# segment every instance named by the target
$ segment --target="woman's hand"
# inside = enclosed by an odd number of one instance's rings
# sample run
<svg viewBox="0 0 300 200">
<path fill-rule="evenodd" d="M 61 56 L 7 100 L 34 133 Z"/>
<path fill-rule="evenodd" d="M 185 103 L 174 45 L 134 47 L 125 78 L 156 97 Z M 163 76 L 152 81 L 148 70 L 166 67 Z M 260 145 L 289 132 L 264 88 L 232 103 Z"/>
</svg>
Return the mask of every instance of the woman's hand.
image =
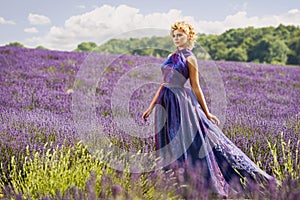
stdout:
<svg viewBox="0 0 300 200">
<path fill-rule="evenodd" d="M 220 122 L 218 118 L 214 115 L 210 113 L 208 115 L 207 113 L 207 118 L 213 123 L 217 125 L 219 125 Z"/>
<path fill-rule="evenodd" d="M 151 106 L 143 113 L 142 118 L 144 121 L 147 121 L 147 119 L 151 113 L 153 109 Z"/>
</svg>

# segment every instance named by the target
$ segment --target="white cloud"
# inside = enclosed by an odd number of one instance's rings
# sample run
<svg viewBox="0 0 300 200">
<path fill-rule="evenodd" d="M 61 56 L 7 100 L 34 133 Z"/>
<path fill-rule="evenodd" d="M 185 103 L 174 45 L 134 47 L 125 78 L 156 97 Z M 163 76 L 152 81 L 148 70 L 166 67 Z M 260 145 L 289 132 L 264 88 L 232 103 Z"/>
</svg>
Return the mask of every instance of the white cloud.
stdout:
<svg viewBox="0 0 300 200">
<path fill-rule="evenodd" d="M 31 14 L 28 15 L 28 19 L 31 25 L 41 25 L 50 24 L 51 22 L 51 21 L 48 17 L 43 15 L 29 13 Z"/>
<path fill-rule="evenodd" d="M 294 25 L 299 26 L 300 24 L 300 10 L 296 9 L 294 9 L 279 15 L 268 15 L 261 17 L 248 17 L 246 11 L 242 11 L 235 13 L 237 14 L 227 16 L 224 21 L 200 21 L 198 22 L 200 26 L 200 32 L 208 33 L 219 34 L 231 28 L 242 28 L 250 26 L 257 27 L 274 26 L 278 26 L 279 24 L 290 25 Z"/>
<path fill-rule="evenodd" d="M 11 25 L 15 25 L 15 22 L 10 20 L 7 20 L 2 17 L 0 17 L 0 24 L 6 24 Z"/>
<path fill-rule="evenodd" d="M 27 42 L 32 43 L 33 46 L 40 44 L 49 48 L 68 50 L 74 50 L 81 41 L 93 41 L 99 44 L 103 43 L 106 39 L 118 35 L 118 38 L 131 33 L 124 33 L 132 30 L 146 28 L 154 28 L 162 30 L 153 30 L 154 33 L 163 32 L 163 35 L 168 34 L 168 30 L 171 23 L 178 19 L 189 20 L 193 17 L 183 17 L 180 10 L 171 10 L 167 13 L 156 13 L 145 15 L 140 14 L 138 9 L 122 5 L 115 7 L 104 5 L 105 6 L 98 7 L 91 11 L 80 15 L 73 16 L 66 20 L 64 26 L 62 27 L 53 26 L 45 37 L 35 37 L 28 40 Z M 142 37 L 147 36 L 149 33 L 141 31 L 139 36 Z M 139 35 L 133 35 L 136 37 Z"/>
<path fill-rule="evenodd" d="M 85 9 L 87 7 L 84 5 L 76 5 L 76 8 L 81 9 Z"/>
<path fill-rule="evenodd" d="M 26 28 L 25 27 L 24 32 L 29 33 L 38 33 L 39 31 L 34 27 L 29 27 L 31 28 Z"/>
<path fill-rule="evenodd" d="M 105 5 L 80 15 L 73 16 L 66 20 L 64 26 L 62 27 L 53 26 L 45 37 L 34 37 L 27 40 L 28 45 L 32 44 L 32 46 L 41 45 L 45 46 L 49 48 L 64 50 L 74 50 L 80 42 L 87 41 L 93 41 L 100 44 L 113 37 L 143 37 L 155 35 L 168 35 L 170 26 L 174 21 L 185 20 L 194 25 L 197 32 L 209 34 L 219 34 L 231 28 L 235 28 L 252 26 L 256 27 L 271 26 L 276 26 L 281 23 L 286 25 L 289 24 L 300 25 L 300 21 L 295 19 L 300 19 L 300 11 L 297 9 L 291 10 L 284 14 L 259 17 L 249 17 L 244 9 L 232 15 L 227 16 L 223 21 L 206 21 L 202 20 L 198 21 L 191 16 L 183 16 L 180 10 L 172 9 L 165 13 L 154 13 L 146 15 L 141 14 L 137 8 L 130 7 L 125 5 L 121 5 L 117 7 Z M 135 31 L 135 34 L 128 31 L 139 29 L 139 31 Z M 247 7 L 246 3 L 243 7 Z"/>
</svg>

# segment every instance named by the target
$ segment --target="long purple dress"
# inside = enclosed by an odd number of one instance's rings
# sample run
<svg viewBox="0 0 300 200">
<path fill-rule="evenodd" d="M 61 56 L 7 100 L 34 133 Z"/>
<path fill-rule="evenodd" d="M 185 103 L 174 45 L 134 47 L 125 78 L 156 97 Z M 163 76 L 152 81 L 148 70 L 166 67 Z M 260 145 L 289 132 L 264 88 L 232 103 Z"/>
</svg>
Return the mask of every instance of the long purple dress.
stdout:
<svg viewBox="0 0 300 200">
<path fill-rule="evenodd" d="M 161 166 L 166 167 L 171 163 L 178 161 L 182 162 L 188 160 L 192 161 L 193 164 L 200 163 L 205 176 L 206 181 L 208 186 L 212 188 L 215 192 L 221 195 L 227 196 L 230 190 L 235 190 L 233 185 L 230 184 L 232 180 L 243 178 L 254 180 L 274 180 L 274 178 L 262 170 L 253 162 L 236 146 L 224 135 L 220 129 L 207 118 L 191 89 L 184 86 L 189 77 L 189 72 L 186 59 L 189 56 L 193 56 L 192 50 L 188 49 L 178 50 L 171 55 L 163 64 L 161 68 L 163 75 L 163 86 L 158 96 L 155 112 L 156 149 L 161 159 Z"/>
</svg>

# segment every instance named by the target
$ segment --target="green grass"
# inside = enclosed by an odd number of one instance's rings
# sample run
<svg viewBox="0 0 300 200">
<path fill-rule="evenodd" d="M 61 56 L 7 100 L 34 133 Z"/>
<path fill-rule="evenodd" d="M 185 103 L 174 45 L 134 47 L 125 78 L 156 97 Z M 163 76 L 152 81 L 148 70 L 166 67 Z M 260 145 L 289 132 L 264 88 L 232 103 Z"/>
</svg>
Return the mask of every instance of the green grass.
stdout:
<svg viewBox="0 0 300 200">
<path fill-rule="evenodd" d="M 89 153 L 85 146 L 79 143 L 72 148 L 57 147 L 53 149 L 50 144 L 45 146 L 46 151 L 38 152 L 29 152 L 28 147 L 26 155 L 22 157 L 23 163 L 20 170 L 14 157 L 12 157 L 9 169 L 10 173 L 9 177 L 3 173 L 0 182 L 0 187 L 4 188 L 5 184 L 9 181 L 16 194 L 22 194 L 24 198 L 29 197 L 33 199 L 40 199 L 46 196 L 51 198 L 55 198 L 57 194 L 64 194 L 74 187 L 84 192 L 87 199 L 89 193 L 91 193 L 88 183 L 93 187 L 93 194 L 100 198 L 101 195 L 111 198 L 115 195 L 114 187 L 119 186 L 122 190 L 123 197 L 129 194 L 135 198 L 142 199 L 161 199 L 161 197 L 171 199 L 175 196 L 172 187 L 169 192 L 162 188 L 156 187 L 158 183 L 162 182 L 161 176 L 157 176 L 157 178 L 149 180 L 146 173 L 138 175 L 135 181 L 133 182 L 129 168 L 125 168 L 121 173 L 106 164 L 104 156 L 109 156 L 109 152 L 98 152 L 96 156 Z"/>
</svg>

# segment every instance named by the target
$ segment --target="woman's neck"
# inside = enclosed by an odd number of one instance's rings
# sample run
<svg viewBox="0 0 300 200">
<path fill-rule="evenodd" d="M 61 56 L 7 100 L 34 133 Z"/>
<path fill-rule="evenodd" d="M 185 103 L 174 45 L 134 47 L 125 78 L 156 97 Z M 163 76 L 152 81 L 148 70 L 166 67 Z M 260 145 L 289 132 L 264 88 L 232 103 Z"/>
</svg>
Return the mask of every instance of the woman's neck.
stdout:
<svg viewBox="0 0 300 200">
<path fill-rule="evenodd" d="M 179 51 L 185 49 L 189 48 L 185 46 L 181 47 L 177 47 L 177 48 Z"/>
<path fill-rule="evenodd" d="M 186 49 L 190 49 L 187 47 L 177 47 L 178 52 L 179 51 L 182 51 Z"/>
</svg>

